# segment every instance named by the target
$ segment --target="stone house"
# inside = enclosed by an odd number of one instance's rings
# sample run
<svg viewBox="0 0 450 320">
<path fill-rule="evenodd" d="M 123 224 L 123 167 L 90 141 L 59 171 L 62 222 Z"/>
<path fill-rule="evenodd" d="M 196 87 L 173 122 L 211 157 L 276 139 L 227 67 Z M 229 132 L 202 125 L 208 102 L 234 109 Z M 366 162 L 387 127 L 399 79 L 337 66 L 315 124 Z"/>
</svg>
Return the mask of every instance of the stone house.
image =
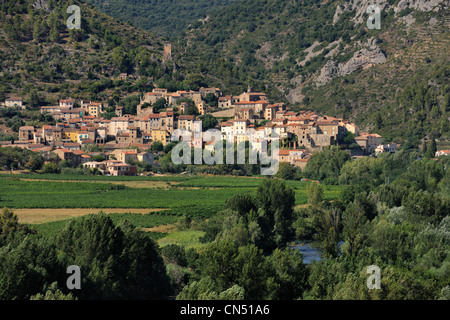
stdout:
<svg viewBox="0 0 450 320">
<path fill-rule="evenodd" d="M 23 109 L 25 108 L 23 104 L 23 98 L 21 97 L 10 97 L 5 100 L 5 107 L 19 107 Z"/>
</svg>

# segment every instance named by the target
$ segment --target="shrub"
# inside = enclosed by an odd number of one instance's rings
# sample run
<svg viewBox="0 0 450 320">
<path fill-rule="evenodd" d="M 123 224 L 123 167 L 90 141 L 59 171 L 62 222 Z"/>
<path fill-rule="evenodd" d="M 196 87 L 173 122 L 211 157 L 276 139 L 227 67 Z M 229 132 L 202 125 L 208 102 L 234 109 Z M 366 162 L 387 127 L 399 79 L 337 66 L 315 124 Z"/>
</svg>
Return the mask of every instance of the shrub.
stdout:
<svg viewBox="0 0 450 320">
<path fill-rule="evenodd" d="M 60 173 L 60 169 L 59 169 L 57 164 L 55 163 L 46 163 L 43 168 L 43 172 L 45 173 L 54 174 L 58 174 Z"/>
</svg>

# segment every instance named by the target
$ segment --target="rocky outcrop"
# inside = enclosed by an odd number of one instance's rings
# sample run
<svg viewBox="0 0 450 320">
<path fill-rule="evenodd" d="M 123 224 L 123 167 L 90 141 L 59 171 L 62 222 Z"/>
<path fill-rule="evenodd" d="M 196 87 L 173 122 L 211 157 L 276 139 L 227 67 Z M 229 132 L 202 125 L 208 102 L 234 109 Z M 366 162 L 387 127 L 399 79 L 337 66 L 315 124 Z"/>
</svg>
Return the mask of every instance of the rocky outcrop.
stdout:
<svg viewBox="0 0 450 320">
<path fill-rule="evenodd" d="M 405 9 L 410 8 L 419 11 L 426 12 L 433 11 L 437 11 L 442 8 L 448 8 L 449 6 L 449 1 L 447 0 L 400 0 L 396 7 L 394 7 L 394 12 L 397 13 Z"/>
<path fill-rule="evenodd" d="M 264 42 L 256 52 L 255 57 L 263 62 L 266 69 L 271 69 L 273 68 L 275 63 L 279 61 L 283 61 L 289 58 L 289 52 L 285 52 L 280 56 L 275 56 L 272 52 L 271 54 L 272 47 L 272 43 L 270 42 Z"/>
<path fill-rule="evenodd" d="M 302 93 L 302 87 L 300 86 L 297 87 L 291 90 L 290 91 L 286 96 L 287 100 L 291 103 L 295 103 L 302 102 L 305 96 Z"/>
<path fill-rule="evenodd" d="M 333 25 L 339 21 L 341 15 L 345 12 L 351 11 L 355 11 L 355 14 L 352 20 L 356 23 L 359 24 L 363 23 L 365 18 L 367 17 L 366 13 L 367 9 L 370 5 L 377 5 L 382 10 L 387 6 L 387 0 L 351 0 L 343 3 L 342 5 L 338 4 L 333 19 Z"/>
<path fill-rule="evenodd" d="M 411 26 L 416 20 L 412 14 L 408 14 L 408 15 L 402 17 L 402 19 L 405 23 L 407 27 Z"/>
<path fill-rule="evenodd" d="M 323 52 L 323 49 L 321 49 L 317 51 L 314 52 L 314 49 L 321 44 L 320 42 L 316 41 L 309 47 L 303 51 L 308 54 L 306 56 L 302 61 L 297 61 L 298 65 L 302 66 L 302 67 L 311 59 L 319 55 Z"/>
<path fill-rule="evenodd" d="M 313 83 L 317 86 L 322 86 L 328 83 L 337 77 L 347 76 L 358 70 L 365 69 L 384 63 L 387 59 L 385 54 L 372 38 L 367 42 L 362 42 L 358 41 L 358 36 L 354 36 L 345 46 L 338 42 L 330 43 L 327 47 L 316 50 L 318 43 L 314 43 L 311 47 L 305 50 L 306 58 L 301 61 L 296 60 L 298 65 L 304 66 L 309 59 L 316 55 L 323 53 L 323 50 L 328 49 L 329 51 L 324 57 L 326 62 L 321 69 L 316 71 L 314 75 L 303 78 L 298 77 L 290 83 L 293 88 L 289 92 L 287 96 L 288 100 L 292 103 L 301 102 L 303 98 L 302 91 L 303 87 L 309 83 Z M 414 16 L 416 11 L 423 12 L 438 11 L 444 9 L 448 9 L 450 5 L 450 0 L 400 0 L 396 1 L 380 0 L 347 0 L 336 3 L 336 9 L 333 19 L 333 25 L 341 23 L 343 19 L 350 19 L 356 24 L 365 24 L 368 18 L 367 10 L 369 6 L 376 5 L 380 8 L 382 12 L 389 12 L 399 21 L 405 24 L 406 31 L 412 30 L 416 31 L 419 35 L 423 32 L 429 34 L 434 32 L 432 28 L 441 27 L 435 32 L 442 33 L 442 29 L 450 25 L 450 18 L 442 18 L 443 15 L 436 15 L 430 14 L 429 21 L 419 25 L 415 19 L 421 15 Z M 347 62 L 341 62 L 335 57 L 354 52 L 353 56 Z M 381 27 L 383 30 L 385 21 L 381 19 Z M 412 9 L 411 12 L 405 12 L 404 9 Z M 352 16 L 347 15 L 350 11 Z"/>
<path fill-rule="evenodd" d="M 333 19 L 333 24 L 335 24 L 339 21 L 340 17 L 344 12 L 355 11 L 355 14 L 352 20 L 356 23 L 359 24 L 363 23 L 367 17 L 366 10 L 371 5 L 376 5 L 383 11 L 394 10 L 395 15 L 403 10 L 408 8 L 423 12 L 436 11 L 449 8 L 449 0 L 400 0 L 396 6 L 390 5 L 387 0 L 350 0 L 342 4 L 338 4 Z"/>
<path fill-rule="evenodd" d="M 334 15 L 333 18 L 333 25 L 335 25 L 338 21 L 341 15 L 345 12 L 343 8 L 338 4 Z"/>
<path fill-rule="evenodd" d="M 338 63 L 333 60 L 328 60 L 327 62 L 321 70 L 319 75 L 316 77 L 315 81 L 316 85 L 320 86 L 325 84 L 329 82 L 334 78 L 338 76 L 345 76 L 350 74 L 358 70 L 362 69 L 366 69 L 376 65 L 384 63 L 386 60 L 386 56 L 379 47 L 375 44 L 371 44 L 371 45 L 358 51 L 354 53 L 353 57 L 345 63 Z"/>
<path fill-rule="evenodd" d="M 372 46 L 374 47 L 367 48 L 357 51 L 351 59 L 341 67 L 338 74 L 344 76 L 350 74 L 359 69 L 365 69 L 370 67 L 376 65 L 386 62 L 386 56 L 378 46 Z"/>
<path fill-rule="evenodd" d="M 335 77 L 338 75 L 339 71 L 339 66 L 337 62 L 333 60 L 328 60 L 327 62 L 321 70 L 319 75 L 315 80 L 316 85 L 320 86 L 325 84 L 329 82 Z"/>
<path fill-rule="evenodd" d="M 48 4 L 45 0 L 38 0 L 33 4 L 33 8 L 36 10 L 43 10 L 47 12 L 51 12 L 50 11 Z"/>
<path fill-rule="evenodd" d="M 358 24 L 365 23 L 367 19 L 368 15 L 367 14 L 367 10 L 369 6 L 374 5 L 378 6 L 380 9 L 382 11 L 387 9 L 388 2 L 385 0 L 379 0 L 375 1 L 371 0 L 353 0 L 352 6 L 352 10 L 356 11 L 355 16 L 353 19 L 354 22 Z"/>
</svg>

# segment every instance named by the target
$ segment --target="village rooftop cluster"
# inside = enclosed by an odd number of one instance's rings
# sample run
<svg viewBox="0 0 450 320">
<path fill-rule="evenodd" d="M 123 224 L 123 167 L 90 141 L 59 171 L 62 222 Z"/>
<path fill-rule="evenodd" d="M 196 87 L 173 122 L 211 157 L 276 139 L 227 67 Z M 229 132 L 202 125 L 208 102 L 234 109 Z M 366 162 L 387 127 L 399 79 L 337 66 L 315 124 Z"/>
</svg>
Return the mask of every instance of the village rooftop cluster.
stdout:
<svg viewBox="0 0 450 320">
<path fill-rule="evenodd" d="M 184 91 L 170 92 L 163 88 L 156 88 L 152 91 L 144 94 L 137 108 L 137 115 L 124 114 L 124 107 L 115 107 L 115 117 L 106 120 L 102 115 L 108 107 L 107 103 L 79 101 L 68 99 L 60 100 L 57 106 L 42 106 L 40 110 L 42 114 L 51 114 L 56 121 L 55 125 L 45 125 L 41 127 L 23 126 L 19 128 L 19 140 L 0 142 L 3 147 L 12 146 L 24 148 L 43 153 L 44 157 L 52 153 L 56 154 L 59 161 L 64 160 L 69 161 L 75 166 L 81 165 L 100 170 L 103 174 L 114 175 L 136 175 L 136 168 L 129 164 L 130 160 L 146 161 L 153 165 L 154 156 L 150 151 L 152 144 L 158 141 L 164 146 L 170 143 L 172 133 L 177 129 L 185 129 L 193 135 L 202 131 L 202 121 L 195 115 L 186 115 L 188 105 L 186 99 L 192 100 L 200 115 L 210 114 L 219 121 L 218 127 L 224 140 L 234 143 L 240 143 L 248 139 L 249 131 L 260 133 L 261 137 L 270 137 L 270 132 L 276 132 L 280 142 L 279 161 L 304 168 L 313 150 L 341 143 L 347 132 L 352 133 L 362 155 L 369 155 L 373 153 L 396 152 L 398 144 L 382 144 L 382 136 L 360 131 L 356 125 L 343 119 L 319 115 L 312 111 L 294 112 L 283 103 L 271 103 L 264 92 L 255 92 L 250 88 L 238 96 L 224 95 L 219 88 L 201 88 L 197 91 Z M 82 151 L 84 145 L 98 145 L 103 147 L 105 160 L 101 162 L 92 161 L 96 153 Z M 25 109 L 22 97 L 10 97 L 1 107 Z M 217 99 L 217 106 L 212 107 L 205 104 L 205 97 L 212 93 Z M 159 112 L 155 111 L 153 106 L 159 99 L 165 99 L 167 107 Z M 209 144 L 203 141 L 199 142 L 193 139 L 192 146 L 198 148 L 210 148 Z"/>
</svg>

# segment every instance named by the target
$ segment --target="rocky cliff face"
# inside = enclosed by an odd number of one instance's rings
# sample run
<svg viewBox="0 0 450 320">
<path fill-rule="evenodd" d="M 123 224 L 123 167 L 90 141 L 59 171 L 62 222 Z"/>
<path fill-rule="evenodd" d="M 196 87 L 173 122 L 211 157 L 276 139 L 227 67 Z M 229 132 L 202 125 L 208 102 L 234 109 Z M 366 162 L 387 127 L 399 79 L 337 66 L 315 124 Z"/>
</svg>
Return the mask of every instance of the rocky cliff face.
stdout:
<svg viewBox="0 0 450 320">
<path fill-rule="evenodd" d="M 36 10 L 40 10 L 41 9 L 47 12 L 51 12 L 50 11 L 48 4 L 45 0 L 38 0 L 33 4 L 33 8 Z"/>
<path fill-rule="evenodd" d="M 450 5 L 450 0 L 400 0 L 397 6 L 393 7 L 394 12 L 397 13 L 405 9 L 410 8 L 419 11 L 426 12 L 433 11 L 437 11 L 443 9 L 448 9 Z"/>
<path fill-rule="evenodd" d="M 345 63 L 338 63 L 332 59 L 328 60 L 324 67 L 320 70 L 320 74 L 315 78 L 315 82 L 317 86 L 323 85 L 331 81 L 334 77 L 339 76 L 345 76 L 350 74 L 358 70 L 362 69 L 366 69 L 378 64 L 384 63 L 386 60 L 386 56 L 378 46 L 375 39 L 371 39 L 366 47 L 354 53 L 353 57 Z"/>
<path fill-rule="evenodd" d="M 342 13 L 350 11 L 355 11 L 355 15 L 353 19 L 354 22 L 360 24 L 364 22 L 364 20 L 367 8 L 371 5 L 377 5 L 382 10 L 388 10 L 386 11 L 394 10 L 395 15 L 405 9 L 411 9 L 422 12 L 437 11 L 444 9 L 448 9 L 450 5 L 450 0 L 400 0 L 397 5 L 389 5 L 388 1 L 384 0 L 351 0 L 345 2 L 341 5 L 338 5 L 333 19 L 333 24 L 337 23 Z"/>
<path fill-rule="evenodd" d="M 328 58 L 322 68 L 310 78 L 304 78 L 303 81 L 310 81 L 319 87 L 328 83 L 337 77 L 347 76 L 356 71 L 369 68 L 373 66 L 385 63 L 388 59 L 385 53 L 378 45 L 376 39 L 372 38 L 366 43 L 354 43 L 350 46 L 347 46 L 345 52 L 335 49 L 333 53 L 330 53 L 324 57 Z M 399 13 L 406 9 L 410 9 L 421 12 L 436 12 L 442 10 L 448 10 L 450 7 L 450 0 L 401 0 L 395 5 L 389 4 L 387 0 L 348 0 L 336 6 L 336 10 L 333 19 L 333 25 L 338 24 L 345 12 L 354 12 L 352 20 L 357 26 L 367 22 L 368 15 L 366 12 L 368 7 L 372 5 L 377 5 L 382 12 L 393 12 L 395 17 L 405 25 L 408 29 L 416 20 L 412 13 L 405 16 Z M 301 102 L 302 96 L 302 83 L 292 83 L 297 87 L 289 91 L 287 97 L 290 102 Z M 339 62 L 335 60 L 337 55 L 349 53 L 348 49 L 354 52 L 353 56 L 346 62 Z M 433 24 L 436 19 L 431 18 L 429 25 Z M 383 29 L 383 21 L 381 21 L 381 29 Z"/>
</svg>

